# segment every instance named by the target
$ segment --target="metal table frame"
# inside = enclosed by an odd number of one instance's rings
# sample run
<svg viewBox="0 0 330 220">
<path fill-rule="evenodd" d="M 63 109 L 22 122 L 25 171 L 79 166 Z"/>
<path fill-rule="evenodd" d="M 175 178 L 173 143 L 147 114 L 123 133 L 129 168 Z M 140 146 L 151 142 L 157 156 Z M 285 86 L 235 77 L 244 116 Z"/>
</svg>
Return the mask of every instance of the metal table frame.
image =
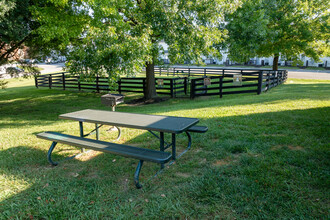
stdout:
<svg viewBox="0 0 330 220">
<path fill-rule="evenodd" d="M 177 159 L 179 158 L 190 149 L 192 140 L 191 141 L 191 136 L 188 131 L 188 129 L 198 123 L 200 119 L 194 118 L 179 117 L 167 116 L 153 115 L 129 113 L 118 112 L 99 110 L 86 109 L 84 110 L 68 113 L 60 115 L 59 118 L 62 119 L 74 120 L 79 122 L 80 136 L 85 137 L 92 134 L 96 133 L 96 139 L 99 140 L 99 128 L 105 125 L 109 125 L 114 126 L 118 129 L 118 133 L 117 140 L 121 137 L 121 131 L 119 127 L 125 127 L 129 128 L 146 130 L 150 133 L 155 137 L 159 139 L 160 143 L 160 151 L 164 151 L 171 147 L 172 149 L 172 160 L 171 164 Z M 176 156 L 176 135 L 181 133 L 186 133 L 188 139 L 188 143 L 186 148 L 180 155 Z M 96 128 L 87 134 L 84 134 L 84 129 L 83 122 L 94 123 Z M 171 133 L 171 143 L 166 142 L 164 136 L 165 133 Z M 152 119 L 150 124 L 146 124 L 149 123 L 143 120 Z M 137 170 L 143 165 L 138 164 Z M 164 169 L 164 164 L 162 164 L 160 169 Z M 136 119 L 141 121 L 140 122 L 136 122 L 135 118 Z M 159 131 L 159 136 L 155 133 Z M 122 117 L 122 121 L 118 118 Z M 128 121 L 127 117 L 131 118 Z M 81 151 L 84 152 L 84 149 Z"/>
</svg>

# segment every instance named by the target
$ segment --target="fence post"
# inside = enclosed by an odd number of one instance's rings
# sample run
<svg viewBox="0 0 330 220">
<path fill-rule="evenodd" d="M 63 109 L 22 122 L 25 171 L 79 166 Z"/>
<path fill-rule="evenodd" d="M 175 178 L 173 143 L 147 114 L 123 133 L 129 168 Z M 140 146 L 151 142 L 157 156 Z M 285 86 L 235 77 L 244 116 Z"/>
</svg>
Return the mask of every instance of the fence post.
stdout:
<svg viewBox="0 0 330 220">
<path fill-rule="evenodd" d="M 80 77 L 80 76 L 77 77 L 78 83 L 78 90 L 81 91 Z"/>
<path fill-rule="evenodd" d="M 204 68 L 204 75 L 206 78 L 206 68 Z"/>
<path fill-rule="evenodd" d="M 192 79 L 191 82 L 190 97 L 192 99 L 194 99 L 195 93 L 195 79 Z"/>
<path fill-rule="evenodd" d="M 188 77 L 190 77 L 190 68 L 188 68 Z"/>
<path fill-rule="evenodd" d="M 117 81 L 118 85 L 118 91 L 120 95 L 121 93 L 121 79 L 119 79 L 118 83 Z"/>
<path fill-rule="evenodd" d="M 37 77 L 39 76 L 35 75 L 34 78 L 35 76 L 35 85 L 37 89 L 38 87 L 38 81 Z"/>
<path fill-rule="evenodd" d="M 142 79 L 143 89 L 143 93 L 145 97 L 146 95 L 146 78 L 144 78 Z"/>
<path fill-rule="evenodd" d="M 64 91 L 66 86 L 65 83 L 65 75 L 66 74 L 62 73 L 62 81 L 63 89 Z"/>
<path fill-rule="evenodd" d="M 99 93 L 99 78 L 97 74 L 96 79 L 96 92 Z"/>
<path fill-rule="evenodd" d="M 263 76 L 263 71 L 261 71 L 263 70 L 259 71 L 258 84 L 258 88 L 257 93 L 258 95 L 261 94 L 262 90 Z"/>
<path fill-rule="evenodd" d="M 219 81 L 219 90 L 220 98 L 222 98 L 222 97 L 223 93 L 222 95 L 223 81 L 223 76 L 220 76 Z"/>
<path fill-rule="evenodd" d="M 187 90 L 188 82 L 188 78 L 186 77 L 184 77 L 184 92 L 186 96 L 187 94 Z"/>
<path fill-rule="evenodd" d="M 171 98 L 174 98 L 174 80 L 172 77 L 170 80 L 170 88 Z"/>
<path fill-rule="evenodd" d="M 50 73 L 49 75 L 48 81 L 49 85 L 49 89 L 51 89 L 52 85 L 52 76 Z"/>
</svg>

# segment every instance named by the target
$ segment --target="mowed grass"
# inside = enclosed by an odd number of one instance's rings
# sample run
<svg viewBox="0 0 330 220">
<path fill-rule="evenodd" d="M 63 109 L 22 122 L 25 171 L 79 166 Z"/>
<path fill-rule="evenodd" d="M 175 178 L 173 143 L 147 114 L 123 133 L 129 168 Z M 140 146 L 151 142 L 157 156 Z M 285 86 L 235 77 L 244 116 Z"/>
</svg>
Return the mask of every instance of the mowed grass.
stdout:
<svg viewBox="0 0 330 220">
<path fill-rule="evenodd" d="M 45 131 L 56 131 L 79 136 L 78 122 L 57 119 L 60 114 L 88 108 L 109 110 L 99 102 L 101 94 L 82 92 L 42 89 L 33 88 L 33 80 L 23 80 L 15 79 L 10 81 L 8 90 L 0 90 L 0 219 L 130 219 L 134 218 L 157 219 L 161 218 L 198 219 L 329 219 L 330 154 L 329 149 L 330 81 L 302 80 L 290 79 L 284 84 L 260 95 L 234 95 L 224 96 L 221 100 L 217 97 L 204 97 L 193 100 L 185 99 L 173 99 L 157 104 L 134 106 L 124 104 L 117 107 L 116 111 L 191 117 L 200 118 L 200 124 L 209 126 L 209 131 L 204 134 L 192 134 L 192 149 L 157 177 L 151 178 L 160 166 L 149 162 L 143 166 L 140 179 L 144 187 L 138 191 L 133 185 L 133 175 L 138 161 L 114 155 L 92 152 L 76 159 L 60 163 L 56 168 L 48 164 L 46 157 L 51 142 L 35 138 L 35 134 Z M 123 129 L 122 137 L 119 142 L 141 147 L 157 149 L 160 144 L 152 135 L 140 130 Z M 58 145 L 54 153 L 54 160 L 61 160 L 80 151 L 70 146 Z M 105 126 L 101 131 L 101 139 L 110 141 L 116 134 L 110 133 Z M 179 151 L 183 150 L 183 146 L 188 142 L 183 134 L 178 136 Z M 86 124 L 86 129 L 93 129 L 94 125 Z M 133 94 L 126 99 L 135 98 Z"/>
</svg>

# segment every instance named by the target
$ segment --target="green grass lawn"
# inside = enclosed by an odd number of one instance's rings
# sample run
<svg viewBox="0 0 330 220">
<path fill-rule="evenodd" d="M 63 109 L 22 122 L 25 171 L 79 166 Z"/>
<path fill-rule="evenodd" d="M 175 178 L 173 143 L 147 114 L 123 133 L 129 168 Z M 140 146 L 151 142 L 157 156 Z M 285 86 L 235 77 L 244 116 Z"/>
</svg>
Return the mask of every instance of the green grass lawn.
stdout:
<svg viewBox="0 0 330 220">
<path fill-rule="evenodd" d="M 202 97 L 194 100 L 184 99 L 173 99 L 157 104 L 134 106 L 124 104 L 117 107 L 116 111 L 191 117 L 200 118 L 200 124 L 209 126 L 209 131 L 204 134 L 192 134 L 192 149 L 156 178 L 151 178 L 160 166 L 152 163 L 147 163 L 143 166 L 140 179 L 144 187 L 138 191 L 133 185 L 133 175 L 138 161 L 114 155 L 92 152 L 73 160 L 63 162 L 55 168 L 48 164 L 46 157 L 51 142 L 35 138 L 35 134 L 44 131 L 56 131 L 79 136 L 78 122 L 57 119 L 60 114 L 88 108 L 99 109 L 110 109 L 101 105 L 100 98 L 101 94 L 71 91 L 40 89 L 33 88 L 33 80 L 11 79 L 6 90 L 0 90 L 0 219 L 100 219 L 109 218 L 124 219 L 141 218 L 152 219 L 167 218 L 190 219 L 316 219 L 329 219 L 330 177 L 329 125 L 330 109 L 330 81 L 288 79 L 286 83 L 260 95 L 234 95 L 224 96 L 221 100 L 217 97 Z M 157 149 L 160 143 L 153 136 L 141 130 L 124 129 L 120 142 L 142 147 Z M 61 160 L 80 151 L 70 146 L 58 145 L 54 153 L 54 160 Z M 116 134 L 109 133 L 105 127 L 101 129 L 101 139 L 110 141 Z M 179 152 L 186 143 L 186 135 L 178 135 Z M 126 99 L 136 98 L 133 94 Z M 90 123 L 87 128 L 94 128 Z"/>
</svg>

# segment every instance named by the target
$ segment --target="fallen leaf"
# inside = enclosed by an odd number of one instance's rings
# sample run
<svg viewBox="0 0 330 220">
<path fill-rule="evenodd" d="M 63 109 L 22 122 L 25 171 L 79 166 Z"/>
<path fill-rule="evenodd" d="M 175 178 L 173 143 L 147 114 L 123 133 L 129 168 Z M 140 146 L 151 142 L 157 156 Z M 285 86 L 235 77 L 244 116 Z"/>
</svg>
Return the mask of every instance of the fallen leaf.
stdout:
<svg viewBox="0 0 330 220">
<path fill-rule="evenodd" d="M 41 199 L 40 195 L 39 197 L 37 197 L 38 200 L 42 200 Z"/>
<path fill-rule="evenodd" d="M 148 199 L 144 199 L 146 200 L 144 201 L 148 203 L 150 201 Z"/>
<path fill-rule="evenodd" d="M 47 183 L 42 187 L 45 188 L 49 186 L 49 183 Z"/>
<path fill-rule="evenodd" d="M 112 162 L 116 162 L 116 159 L 113 159 Z"/>
<path fill-rule="evenodd" d="M 166 195 L 165 194 L 161 194 L 161 197 L 166 197 Z"/>
<path fill-rule="evenodd" d="M 129 201 L 130 202 L 132 202 L 134 200 L 130 198 Z"/>
<path fill-rule="evenodd" d="M 96 202 L 92 201 L 88 204 L 94 204 Z"/>
</svg>

